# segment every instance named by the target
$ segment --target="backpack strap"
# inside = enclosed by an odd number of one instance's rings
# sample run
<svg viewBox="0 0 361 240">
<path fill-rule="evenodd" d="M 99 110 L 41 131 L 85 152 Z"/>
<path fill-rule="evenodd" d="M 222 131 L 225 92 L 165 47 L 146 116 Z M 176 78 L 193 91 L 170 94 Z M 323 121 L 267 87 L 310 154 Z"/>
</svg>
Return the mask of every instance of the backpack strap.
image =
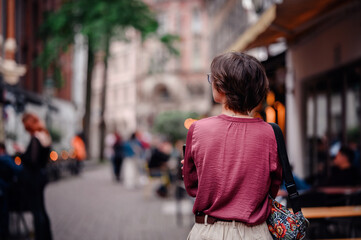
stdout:
<svg viewBox="0 0 361 240">
<path fill-rule="evenodd" d="M 292 173 L 288 158 L 286 148 L 282 131 L 279 126 L 275 123 L 269 123 L 272 127 L 274 131 L 277 143 L 278 154 L 279 158 L 282 168 L 282 174 L 284 179 L 286 188 L 288 193 L 288 197 L 289 199 L 294 213 L 295 213 L 302 210 L 301 209 L 298 202 L 298 199 L 299 195 L 296 186 Z"/>
</svg>

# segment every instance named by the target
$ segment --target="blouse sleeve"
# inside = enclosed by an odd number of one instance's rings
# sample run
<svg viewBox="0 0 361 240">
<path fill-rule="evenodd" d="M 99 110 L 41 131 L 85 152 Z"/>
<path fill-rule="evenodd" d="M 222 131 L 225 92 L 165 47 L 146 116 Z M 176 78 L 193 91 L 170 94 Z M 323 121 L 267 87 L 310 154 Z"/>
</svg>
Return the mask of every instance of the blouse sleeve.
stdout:
<svg viewBox="0 0 361 240">
<path fill-rule="evenodd" d="M 277 195 L 279 189 L 282 182 L 282 168 L 280 163 L 278 154 L 277 149 L 277 143 L 275 139 L 273 145 L 270 155 L 271 161 L 270 163 L 271 179 L 270 194 L 272 198 L 275 198 Z"/>
<path fill-rule="evenodd" d="M 185 153 L 183 170 L 184 182 L 187 193 L 192 197 L 196 197 L 197 192 L 198 188 L 198 179 L 196 167 L 193 156 L 192 155 L 192 143 L 193 133 L 196 123 L 193 123 L 189 129 L 187 136 Z"/>
</svg>

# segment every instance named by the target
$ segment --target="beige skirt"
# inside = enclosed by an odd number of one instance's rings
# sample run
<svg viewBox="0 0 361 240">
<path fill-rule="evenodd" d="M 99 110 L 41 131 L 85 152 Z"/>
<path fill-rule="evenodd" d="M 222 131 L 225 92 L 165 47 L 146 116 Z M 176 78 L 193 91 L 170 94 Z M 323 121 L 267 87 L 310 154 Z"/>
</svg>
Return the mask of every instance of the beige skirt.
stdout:
<svg viewBox="0 0 361 240">
<path fill-rule="evenodd" d="M 188 236 L 187 240 L 272 240 L 272 237 L 265 222 L 259 225 L 252 226 L 248 226 L 242 223 L 238 222 L 225 222 L 219 221 L 212 224 L 206 224 L 208 225 L 203 224 L 195 223 L 191 231 Z"/>
</svg>

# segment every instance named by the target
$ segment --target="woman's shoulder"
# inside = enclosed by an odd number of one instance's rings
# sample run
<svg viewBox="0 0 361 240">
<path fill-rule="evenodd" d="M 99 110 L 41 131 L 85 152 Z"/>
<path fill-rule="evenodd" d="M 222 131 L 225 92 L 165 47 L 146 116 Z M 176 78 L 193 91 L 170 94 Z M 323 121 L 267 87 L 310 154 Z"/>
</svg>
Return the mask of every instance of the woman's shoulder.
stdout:
<svg viewBox="0 0 361 240">
<path fill-rule="evenodd" d="M 201 129 L 209 129 L 210 127 L 214 128 L 219 120 L 218 118 L 217 120 L 217 116 L 213 116 L 211 117 L 203 118 L 192 123 L 192 124 L 189 129 L 192 133 L 196 128 L 197 130 L 197 131 Z"/>
<path fill-rule="evenodd" d="M 218 117 L 220 116 L 210 116 L 212 117 L 203 118 L 194 122 L 193 124 L 197 124 L 195 125 L 200 126 L 211 124 L 213 124 L 222 120 Z"/>
<path fill-rule="evenodd" d="M 259 121 L 255 126 L 255 128 L 257 133 L 262 135 L 266 137 L 275 138 L 274 132 L 272 126 L 267 122 L 263 121 Z"/>
</svg>

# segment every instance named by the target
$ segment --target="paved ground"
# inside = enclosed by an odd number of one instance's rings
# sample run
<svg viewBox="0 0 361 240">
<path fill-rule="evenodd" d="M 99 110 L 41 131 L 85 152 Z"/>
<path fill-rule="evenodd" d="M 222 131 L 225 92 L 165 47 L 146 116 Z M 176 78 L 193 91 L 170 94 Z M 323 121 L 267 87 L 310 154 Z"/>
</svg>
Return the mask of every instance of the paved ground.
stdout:
<svg viewBox="0 0 361 240">
<path fill-rule="evenodd" d="M 189 199 L 182 202 L 183 220 L 182 226 L 177 226 L 176 215 L 176 205 L 174 199 L 161 199 L 152 194 L 148 199 L 144 194 L 144 189 L 129 190 L 124 188 L 121 184 L 114 182 L 111 177 L 109 165 L 104 166 L 96 167 L 84 171 L 79 177 L 72 177 L 51 183 L 47 186 L 45 194 L 46 198 L 46 205 L 51 221 L 54 240 L 139 240 L 186 239 L 192 223 L 191 208 L 191 203 Z"/>
</svg>

